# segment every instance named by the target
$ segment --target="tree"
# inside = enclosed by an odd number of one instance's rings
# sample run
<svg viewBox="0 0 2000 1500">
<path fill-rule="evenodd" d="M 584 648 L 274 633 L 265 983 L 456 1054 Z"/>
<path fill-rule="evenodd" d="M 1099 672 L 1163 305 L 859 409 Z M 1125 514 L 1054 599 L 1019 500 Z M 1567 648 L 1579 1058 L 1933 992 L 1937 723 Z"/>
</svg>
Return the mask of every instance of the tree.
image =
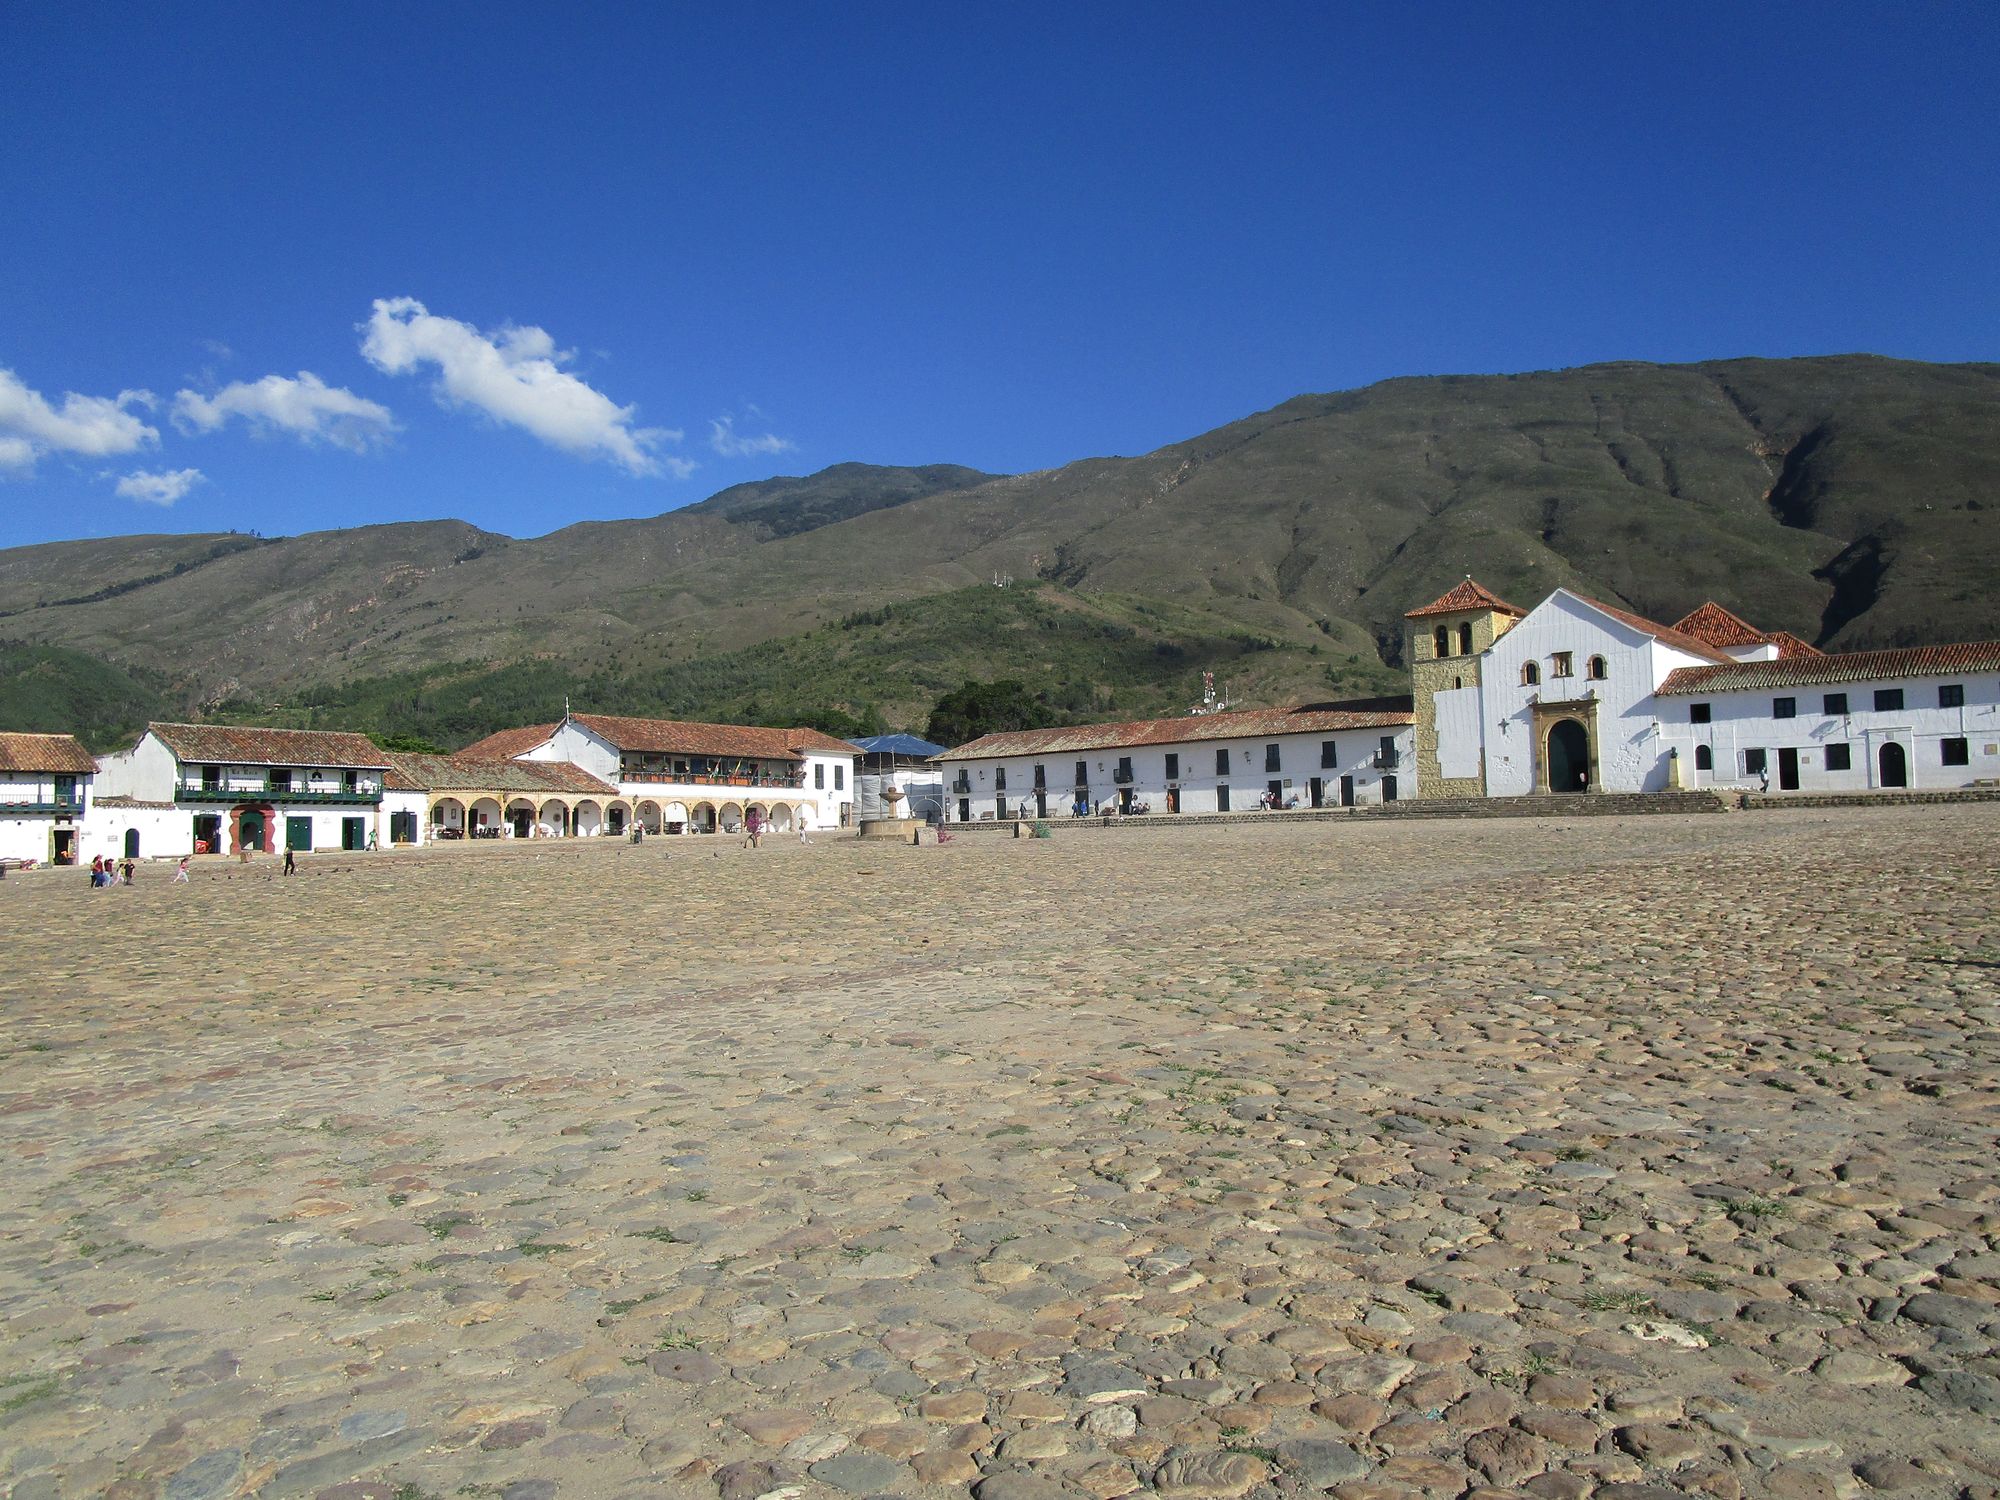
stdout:
<svg viewBox="0 0 2000 1500">
<path fill-rule="evenodd" d="M 942 696 L 936 703 L 925 730 L 925 738 L 948 747 L 961 745 L 988 733 L 1051 727 L 1064 721 L 1042 697 L 1031 692 L 1025 683 L 1017 679 L 1003 679 L 988 683 L 969 681 Z"/>
<path fill-rule="evenodd" d="M 441 755 L 451 753 L 442 747 L 420 736 L 409 734 L 384 734 L 379 733 L 369 735 L 375 746 L 385 751 L 403 753 Z"/>
</svg>

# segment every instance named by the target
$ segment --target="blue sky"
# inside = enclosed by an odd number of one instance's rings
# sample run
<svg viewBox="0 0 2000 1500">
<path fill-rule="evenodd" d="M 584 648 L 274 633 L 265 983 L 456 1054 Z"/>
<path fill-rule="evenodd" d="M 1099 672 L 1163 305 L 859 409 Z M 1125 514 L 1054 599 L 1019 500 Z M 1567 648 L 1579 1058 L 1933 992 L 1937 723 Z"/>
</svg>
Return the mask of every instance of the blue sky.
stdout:
<svg viewBox="0 0 2000 1500">
<path fill-rule="evenodd" d="M 853 460 L 1024 470 L 1161 446 L 1291 397 L 1402 374 L 1526 370 L 1600 361 L 1866 351 L 1943 361 L 1999 358 L 2000 9 L 1990 5 L 1066 6 L 13 6 L 0 9 L 0 223 L 0 545 L 143 530 L 299 530 L 451 515 L 521 536 L 586 518 L 657 514 L 744 480 Z"/>
</svg>

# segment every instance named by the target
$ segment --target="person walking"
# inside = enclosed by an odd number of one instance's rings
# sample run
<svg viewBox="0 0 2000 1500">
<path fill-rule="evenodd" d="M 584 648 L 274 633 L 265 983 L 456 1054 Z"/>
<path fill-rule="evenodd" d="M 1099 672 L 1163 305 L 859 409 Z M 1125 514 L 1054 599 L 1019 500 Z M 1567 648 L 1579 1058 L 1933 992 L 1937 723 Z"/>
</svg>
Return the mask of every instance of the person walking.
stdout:
<svg viewBox="0 0 2000 1500">
<path fill-rule="evenodd" d="M 129 888 L 133 883 L 133 878 L 136 865 L 132 858 L 126 857 L 119 866 L 119 883 Z"/>
<path fill-rule="evenodd" d="M 295 851 L 288 844 L 285 850 L 283 865 L 283 874 L 288 877 L 296 873 Z"/>
<path fill-rule="evenodd" d="M 175 874 L 172 883 L 190 883 L 190 876 L 189 872 L 190 856 L 182 856 L 177 865 Z"/>
</svg>

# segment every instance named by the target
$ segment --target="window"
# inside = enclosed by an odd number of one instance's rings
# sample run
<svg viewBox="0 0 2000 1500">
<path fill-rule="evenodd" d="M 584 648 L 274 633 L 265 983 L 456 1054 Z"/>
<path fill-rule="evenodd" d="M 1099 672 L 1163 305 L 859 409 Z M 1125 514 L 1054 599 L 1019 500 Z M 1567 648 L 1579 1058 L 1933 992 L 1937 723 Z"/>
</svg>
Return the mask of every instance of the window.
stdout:
<svg viewBox="0 0 2000 1500">
<path fill-rule="evenodd" d="M 1332 769 L 1338 767 L 1338 761 L 1337 742 L 1333 740 L 1322 741 L 1320 757 L 1320 765 L 1322 769 Z"/>
<path fill-rule="evenodd" d="M 1007 786 L 1007 776 L 1005 766 L 995 767 L 995 791 L 1004 791 Z"/>
<path fill-rule="evenodd" d="M 1904 706 L 1903 689 L 1879 689 L 1874 691 L 1873 700 L 1874 709 L 1879 712 L 1894 711 L 1901 711 Z"/>
<path fill-rule="evenodd" d="M 1540 683 L 1540 673 L 1538 664 L 1532 660 L 1523 664 L 1521 675 L 1522 686 L 1534 686 Z"/>
<path fill-rule="evenodd" d="M 814 785 L 816 790 L 825 790 L 825 774 L 826 768 L 824 764 L 815 764 L 814 769 Z"/>
<path fill-rule="evenodd" d="M 1743 774 L 1747 776 L 1759 776 L 1767 773 L 1767 750 L 1760 748 L 1742 750 L 1742 764 Z"/>
<path fill-rule="evenodd" d="M 1963 766 L 1969 764 L 1969 750 L 1968 739 L 1961 737 L 1951 737 L 1941 740 L 1941 764 L 1945 766 Z"/>
<path fill-rule="evenodd" d="M 1170 752 L 1165 755 L 1165 775 L 1168 780 L 1176 780 L 1180 777 L 1179 760 L 1179 753 Z"/>
<path fill-rule="evenodd" d="M 1941 709 L 1960 708 L 1964 703 L 1964 688 L 1962 684 L 1944 684 L 1939 687 L 1938 705 Z"/>
<path fill-rule="evenodd" d="M 1823 700 L 1823 712 L 1829 716 L 1845 716 L 1849 711 L 1847 693 L 1826 693 Z"/>
<path fill-rule="evenodd" d="M 1551 676 L 1555 678 L 1568 678 L 1573 676 L 1573 652 L 1558 652 L 1551 655 Z"/>
<path fill-rule="evenodd" d="M 1712 747 L 1707 744 L 1699 744 L 1695 747 L 1694 758 L 1695 768 L 1700 771 L 1708 771 L 1713 769 L 1713 756 Z"/>
<path fill-rule="evenodd" d="M 1281 768 L 1281 746 L 1275 742 L 1265 745 L 1264 769 L 1268 773 L 1278 772 Z"/>
<path fill-rule="evenodd" d="M 1434 631 L 1434 657 L 1442 659 L 1450 655 L 1450 637 L 1448 627 L 1440 625 Z"/>
<path fill-rule="evenodd" d="M 1689 710 L 1689 723 L 1694 724 L 1707 724 L 1711 722 L 1712 712 L 1712 705 L 1706 702 L 1690 703 Z"/>
<path fill-rule="evenodd" d="M 1847 771 L 1851 769 L 1851 747 L 1846 743 L 1829 743 L 1825 748 L 1825 766 L 1828 771 Z"/>
<path fill-rule="evenodd" d="M 1385 769 L 1394 769 L 1398 764 L 1398 754 L 1393 736 L 1382 736 L 1379 740 L 1378 753 L 1376 759 L 1378 767 Z"/>
<path fill-rule="evenodd" d="M 1774 697 L 1772 715 L 1775 719 L 1788 719 L 1797 717 L 1797 701 L 1795 697 Z"/>
<path fill-rule="evenodd" d="M 1473 637 L 1472 626 L 1470 622 L 1463 622 L 1458 628 L 1458 649 L 1460 655 L 1470 655 L 1473 651 Z"/>
<path fill-rule="evenodd" d="M 1089 784 L 1088 761 L 1079 760 L 1074 763 L 1075 785 L 1079 787 L 1085 787 Z"/>
<path fill-rule="evenodd" d="M 1591 680 L 1601 681 L 1606 679 L 1608 675 L 1607 661 L 1602 655 L 1592 655 L 1587 661 L 1587 677 Z"/>
<path fill-rule="evenodd" d="M 1226 777 L 1229 773 L 1229 752 L 1226 747 L 1217 749 L 1215 753 L 1215 773 L 1217 777 Z"/>
<path fill-rule="evenodd" d="M 268 774 L 268 785 L 271 790 L 278 791 L 287 791 L 291 789 L 292 783 L 292 771 L 288 768 L 272 768 Z"/>
<path fill-rule="evenodd" d="M 1115 782 L 1128 785 L 1134 781 L 1134 774 L 1132 758 L 1128 756 L 1121 756 L 1118 760 L 1114 777 Z"/>
<path fill-rule="evenodd" d="M 1046 767 L 1042 764 L 1036 764 L 1033 768 L 1033 786 L 1038 791 L 1046 789 Z"/>
<path fill-rule="evenodd" d="M 844 789 L 844 779 L 845 767 L 837 764 L 834 768 L 834 789 L 838 791 Z"/>
<path fill-rule="evenodd" d="M 1455 675 L 1453 681 L 1454 690 L 1462 689 L 1464 685 L 1463 676 Z"/>
<path fill-rule="evenodd" d="M 343 787 L 346 792 L 353 792 L 357 790 L 358 782 L 358 772 L 351 770 L 343 772 Z"/>
<path fill-rule="evenodd" d="M 221 783 L 221 767 L 217 765 L 207 765 L 200 768 L 201 772 L 201 786 L 212 789 L 219 787 Z"/>
</svg>

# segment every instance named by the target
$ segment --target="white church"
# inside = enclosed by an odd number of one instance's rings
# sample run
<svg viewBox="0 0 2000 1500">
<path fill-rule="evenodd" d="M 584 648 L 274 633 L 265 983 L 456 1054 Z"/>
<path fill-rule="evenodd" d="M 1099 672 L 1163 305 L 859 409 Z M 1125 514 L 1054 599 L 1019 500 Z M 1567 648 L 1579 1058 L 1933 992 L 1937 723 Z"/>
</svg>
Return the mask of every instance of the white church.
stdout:
<svg viewBox="0 0 2000 1500">
<path fill-rule="evenodd" d="M 1510 604 L 1468 577 L 1444 596 L 1406 615 L 1415 725 L 1416 796 L 1430 798 L 1702 789 L 1844 792 L 1963 788 L 2000 779 L 2000 641 L 1828 655 L 1784 632 L 1762 632 L 1717 604 L 1707 603 L 1670 627 L 1561 588 L 1530 610 Z"/>
</svg>

